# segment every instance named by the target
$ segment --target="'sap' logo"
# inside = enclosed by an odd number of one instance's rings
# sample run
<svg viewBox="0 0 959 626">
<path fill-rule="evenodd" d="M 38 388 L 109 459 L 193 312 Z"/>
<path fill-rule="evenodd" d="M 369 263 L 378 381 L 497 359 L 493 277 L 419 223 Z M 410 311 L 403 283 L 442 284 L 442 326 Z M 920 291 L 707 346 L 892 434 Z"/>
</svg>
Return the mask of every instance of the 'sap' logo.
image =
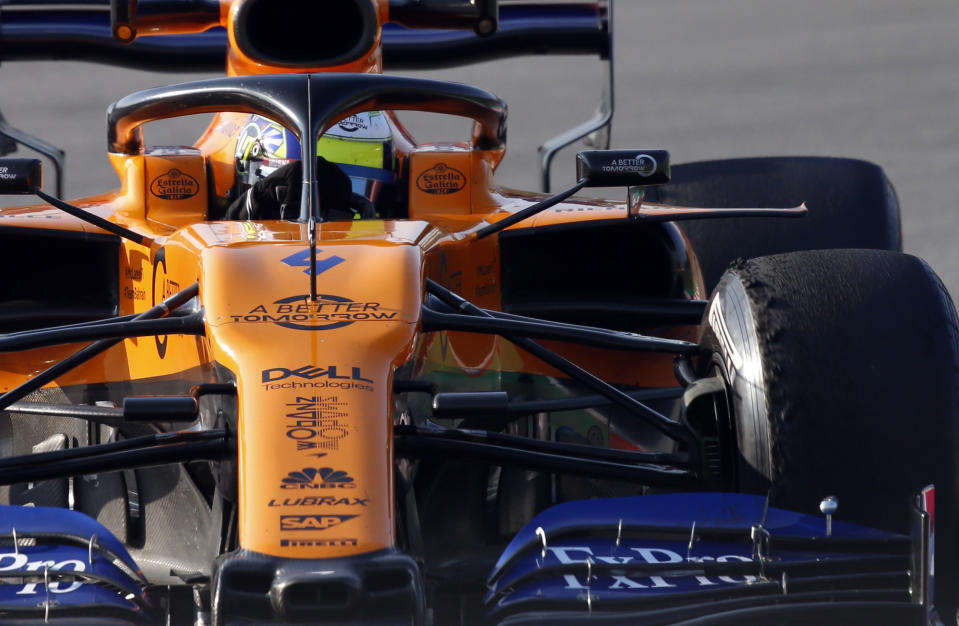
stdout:
<svg viewBox="0 0 959 626">
<path fill-rule="evenodd" d="M 325 530 L 338 525 L 350 519 L 357 517 L 357 515 L 282 515 L 280 518 L 282 531 L 316 531 Z"/>
</svg>

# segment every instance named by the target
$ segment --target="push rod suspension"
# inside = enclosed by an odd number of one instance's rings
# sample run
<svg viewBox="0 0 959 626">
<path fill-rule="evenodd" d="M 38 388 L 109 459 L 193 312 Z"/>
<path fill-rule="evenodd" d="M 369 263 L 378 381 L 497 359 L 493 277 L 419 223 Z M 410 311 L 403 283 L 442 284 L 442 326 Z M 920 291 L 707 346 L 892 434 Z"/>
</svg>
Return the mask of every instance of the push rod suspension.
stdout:
<svg viewBox="0 0 959 626">
<path fill-rule="evenodd" d="M 696 344 L 684 341 L 645 336 L 640 334 L 569 324 L 558 323 L 515 316 L 503 318 L 493 316 L 485 317 L 447 313 L 423 307 L 422 314 L 423 331 L 445 330 L 520 336 L 530 338 L 550 339 L 612 349 L 656 352 L 687 355 L 694 354 L 698 348 Z"/>
<path fill-rule="evenodd" d="M 559 301 L 545 302 L 539 301 L 534 304 L 516 305 L 516 313 L 522 313 L 525 308 L 532 308 L 539 315 L 547 314 L 551 317 L 577 318 L 592 317 L 627 319 L 639 326 L 692 325 L 699 325 L 708 304 L 707 300 L 693 300 L 682 298 L 648 298 L 635 302 L 577 302 Z M 496 318 L 512 319 L 519 316 L 514 314 L 487 310 Z"/>
<path fill-rule="evenodd" d="M 26 402 L 22 401 L 9 405 L 5 410 L 22 414 L 60 417 L 80 419 L 115 427 L 135 421 L 146 421 L 153 415 L 144 415 L 144 408 L 151 409 L 141 403 L 137 411 L 131 411 L 128 405 L 129 398 L 124 398 L 124 409 L 108 406 L 78 404 Z M 236 395 L 235 385 L 231 383 L 207 383 L 193 386 L 189 396 L 149 396 L 142 399 L 153 403 L 154 411 L 159 417 L 155 421 L 186 421 L 195 419 L 195 409 L 188 415 L 183 412 L 190 405 L 179 403 L 172 405 L 166 403 L 167 399 L 175 401 L 192 398 L 196 407 L 195 400 L 206 395 Z M 164 409 L 172 409 L 164 416 Z"/>
<path fill-rule="evenodd" d="M 206 459 L 215 460 L 229 457 L 235 454 L 235 446 L 224 429 L 206 430 L 208 431 L 162 433 L 126 439 L 115 442 L 54 451 L 16 456 L 0 459 L 0 485 L 6 485 L 64 477 Z"/>
<path fill-rule="evenodd" d="M 692 454 L 698 450 L 694 434 L 683 425 L 668 418 L 557 354 L 526 337 L 506 335 L 505 338 L 529 352 L 546 363 L 588 387 L 639 418 L 671 439 L 685 444 Z M 452 308 L 462 313 L 492 319 L 491 315 L 430 279 L 427 279 L 427 290 Z"/>
<path fill-rule="evenodd" d="M 395 431 L 395 449 L 398 456 L 416 458 L 427 457 L 438 458 L 473 459 L 494 465 L 519 467 L 555 473 L 619 480 L 651 485 L 676 488 L 692 488 L 697 484 L 695 474 L 685 469 L 670 468 L 641 462 L 625 462 L 621 460 L 583 457 L 578 455 L 534 449 L 519 445 L 510 445 L 503 442 L 481 441 L 446 436 L 441 432 L 433 433 L 412 427 L 397 427 Z"/>
<path fill-rule="evenodd" d="M 116 427 L 125 423 L 123 409 L 103 406 L 24 402 L 11 403 L 5 410 L 25 415 L 34 415 L 63 417 L 81 419 L 109 426 Z"/>
<path fill-rule="evenodd" d="M 681 466 L 685 466 L 689 456 L 681 452 L 647 452 L 615 449 L 579 444 L 548 441 L 501 433 L 459 428 L 437 429 L 425 428 L 407 425 L 398 425 L 393 431 L 398 435 L 413 437 L 426 437 L 440 441 L 449 441 L 456 440 L 497 445 L 519 451 L 539 452 L 587 460 L 591 459 L 629 464 Z"/>
<path fill-rule="evenodd" d="M 80 326 L 57 327 L 43 330 L 21 332 L 0 336 L 0 352 L 21 351 L 46 346 L 103 339 L 164 335 L 169 334 L 200 335 L 204 333 L 203 314 L 201 310 L 188 316 L 91 324 Z"/>
<path fill-rule="evenodd" d="M 614 404 L 608 397 L 597 395 L 564 398 L 510 402 L 507 407 L 508 413 L 513 416 L 519 416 L 542 412 L 552 412 L 604 407 Z M 682 388 L 665 388 L 625 392 L 638 401 L 673 399 L 682 396 Z"/>
</svg>

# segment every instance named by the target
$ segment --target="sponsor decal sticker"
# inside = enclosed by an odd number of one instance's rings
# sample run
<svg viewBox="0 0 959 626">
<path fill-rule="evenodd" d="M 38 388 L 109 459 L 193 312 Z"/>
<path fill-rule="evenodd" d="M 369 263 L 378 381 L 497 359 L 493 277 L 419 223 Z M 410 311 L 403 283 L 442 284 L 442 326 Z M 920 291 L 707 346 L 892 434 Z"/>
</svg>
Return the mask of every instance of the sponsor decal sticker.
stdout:
<svg viewBox="0 0 959 626">
<path fill-rule="evenodd" d="M 177 169 L 173 168 L 153 180 L 150 186 L 151 193 L 158 198 L 165 200 L 182 200 L 190 198 L 196 195 L 199 191 L 199 183 L 195 178 L 188 174 Z"/>
<path fill-rule="evenodd" d="M 347 138 L 351 140 L 372 140 L 389 141 L 392 137 L 392 132 L 384 115 L 380 112 L 374 111 L 370 112 L 364 112 L 348 116 L 329 129 L 322 138 Z"/>
<path fill-rule="evenodd" d="M 330 506 L 360 506 L 364 507 L 368 506 L 369 498 L 339 497 L 341 496 L 310 496 L 308 497 L 297 497 L 285 498 L 281 500 L 271 499 L 267 506 L 271 508 L 284 507 Z"/>
<path fill-rule="evenodd" d="M 324 388 L 343 390 L 355 389 L 363 391 L 373 391 L 374 387 L 372 379 L 364 378 L 360 367 L 340 367 L 333 365 L 322 367 L 310 365 L 305 365 L 295 369 L 291 369 L 279 367 L 262 370 L 262 381 L 265 390 L 319 389 Z"/>
<path fill-rule="evenodd" d="M 753 558 L 743 555 L 724 555 L 713 557 L 708 556 L 687 558 L 675 551 L 657 547 L 630 547 L 630 556 L 603 556 L 595 555 L 590 547 L 566 546 L 558 547 L 550 546 L 546 548 L 548 555 L 547 560 L 554 560 L 562 564 L 585 563 L 587 559 L 597 562 L 613 565 L 633 563 L 675 563 L 688 562 L 692 563 L 709 561 L 724 562 L 750 562 Z M 585 577 L 571 574 L 563 575 L 566 589 L 604 588 L 611 590 L 630 590 L 652 588 L 669 588 L 678 586 L 668 581 L 681 575 L 653 576 L 617 575 L 594 577 L 595 581 L 586 581 Z M 752 575 L 707 577 L 702 575 L 691 574 L 690 578 L 695 579 L 698 587 L 755 582 L 758 578 Z"/>
<path fill-rule="evenodd" d="M 145 290 L 137 287 L 129 286 L 124 286 L 122 290 L 122 294 L 126 299 L 135 301 L 146 300 L 146 295 Z"/>
<path fill-rule="evenodd" d="M 482 297 L 496 292 L 496 282 L 495 273 L 496 265 L 494 260 L 488 264 L 484 265 L 479 265 L 476 267 L 477 279 L 477 284 L 475 288 L 475 293 L 476 297 Z"/>
<path fill-rule="evenodd" d="M 301 490 L 308 489 L 355 489 L 354 479 L 346 471 L 338 470 L 329 467 L 319 468 L 306 467 L 301 470 L 291 472 L 283 479 L 280 488 Z"/>
<path fill-rule="evenodd" d="M 151 306 L 155 306 L 160 302 L 174 295 L 182 290 L 179 282 L 171 280 L 167 276 L 167 267 L 165 255 L 165 248 L 160 248 L 153 260 L 152 279 L 152 297 Z M 154 336 L 154 338 L 158 354 L 161 359 L 165 358 L 168 336 Z"/>
<path fill-rule="evenodd" d="M 315 396 L 307 397 L 297 396 L 294 402 L 286 404 L 285 425 L 287 437 L 295 441 L 298 451 L 311 451 L 318 448 L 324 450 L 338 450 L 340 440 L 350 435 L 345 421 L 341 421 L 349 415 L 340 409 L 347 403 L 339 401 L 336 396 Z"/>
<path fill-rule="evenodd" d="M 365 130 L 369 128 L 368 116 L 356 115 L 351 115 L 338 123 L 339 128 L 347 132 L 352 133 L 361 129 Z"/>
<path fill-rule="evenodd" d="M 737 347 L 738 343 L 733 340 L 732 334 L 726 322 L 726 313 L 724 309 L 728 306 L 723 297 L 717 297 L 711 304 L 708 314 L 708 319 L 720 343 L 726 347 L 725 365 L 729 376 L 731 385 L 735 383 L 738 377 L 746 371 L 745 355 Z M 740 329 L 739 333 L 747 332 Z M 742 338 L 737 335 L 737 339 Z"/>
<path fill-rule="evenodd" d="M 33 219 L 56 220 L 62 219 L 61 215 L 50 214 L 46 213 L 34 214 L 23 214 L 16 213 L 12 214 L 0 215 L 0 218 L 13 219 Z"/>
<path fill-rule="evenodd" d="M 631 159 L 614 159 L 602 167 L 602 171 L 608 173 L 631 172 L 637 173 L 641 176 L 648 177 L 655 173 L 657 165 L 655 158 L 647 154 L 639 154 Z"/>
<path fill-rule="evenodd" d="M 138 301 L 146 301 L 146 290 L 134 285 L 124 285 L 121 291 L 124 297 L 129 300 Z M 135 282 L 140 282 L 143 278 L 143 273 L 142 268 L 138 268 L 124 267 L 124 277 L 129 280 Z"/>
<path fill-rule="evenodd" d="M 280 542 L 281 547 L 348 547 L 357 545 L 357 539 L 353 538 L 338 538 L 332 539 L 315 538 L 311 539 L 281 539 Z"/>
<path fill-rule="evenodd" d="M 381 309 L 381 304 L 377 302 L 356 302 L 344 297 L 319 293 L 317 301 L 312 301 L 309 296 L 304 294 L 280 299 L 270 304 L 257 305 L 245 314 L 231 316 L 233 322 L 244 323 L 270 322 L 282 327 L 291 329 L 317 331 L 330 330 L 347 326 L 358 321 L 388 321 L 397 319 L 398 312 Z"/>
<path fill-rule="evenodd" d="M 348 520 L 358 517 L 357 515 L 282 515 L 280 518 L 280 531 L 322 531 L 339 525 Z"/>
<path fill-rule="evenodd" d="M 421 173 L 416 180 L 417 187 L 422 191 L 435 195 L 446 195 L 455 193 L 465 188 L 466 184 L 466 178 L 462 172 L 441 162 Z"/>
<path fill-rule="evenodd" d="M 309 274 L 310 253 L 308 248 L 300 252 L 295 253 L 283 259 L 282 262 L 292 267 L 304 267 L 303 273 Z M 316 274 L 320 274 L 328 270 L 345 261 L 342 257 L 334 255 L 323 259 L 315 257 Z M 316 252 L 319 253 L 323 250 L 317 249 Z"/>
<path fill-rule="evenodd" d="M 76 559 L 70 559 L 58 562 L 47 560 L 29 561 L 27 554 L 19 552 L 0 553 L 0 578 L 2 578 L 2 572 L 37 572 L 39 581 L 23 584 L 20 590 L 15 595 L 32 595 L 37 593 L 36 587 L 43 584 L 43 572 L 47 567 L 51 571 L 64 571 L 85 572 L 86 565 L 83 561 Z M 47 588 L 47 591 L 58 594 L 74 592 L 84 584 L 77 581 L 70 582 L 64 581 L 62 582 L 51 582 Z"/>
</svg>

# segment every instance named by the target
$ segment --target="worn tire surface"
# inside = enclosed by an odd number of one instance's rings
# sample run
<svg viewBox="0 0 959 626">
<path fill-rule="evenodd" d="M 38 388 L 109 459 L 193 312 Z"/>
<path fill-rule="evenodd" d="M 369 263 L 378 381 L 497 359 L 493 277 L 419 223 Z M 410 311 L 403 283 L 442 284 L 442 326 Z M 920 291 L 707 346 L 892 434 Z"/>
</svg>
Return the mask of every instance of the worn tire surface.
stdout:
<svg viewBox="0 0 959 626">
<path fill-rule="evenodd" d="M 724 371 L 730 388 L 729 399 L 739 454 L 738 475 L 740 490 L 771 494 L 773 506 L 814 514 L 822 497 L 835 494 L 839 501 L 838 519 L 904 533 L 909 531 L 908 513 L 913 495 L 930 482 L 936 484 L 936 598 L 942 619 L 951 624 L 956 610 L 959 481 L 956 461 L 959 448 L 959 325 L 951 299 L 938 278 L 924 261 L 902 253 L 874 250 L 820 250 L 763 257 L 737 263 L 723 276 L 710 302 L 700 341 L 712 352 L 699 361 L 701 371 L 716 365 Z"/>
</svg>

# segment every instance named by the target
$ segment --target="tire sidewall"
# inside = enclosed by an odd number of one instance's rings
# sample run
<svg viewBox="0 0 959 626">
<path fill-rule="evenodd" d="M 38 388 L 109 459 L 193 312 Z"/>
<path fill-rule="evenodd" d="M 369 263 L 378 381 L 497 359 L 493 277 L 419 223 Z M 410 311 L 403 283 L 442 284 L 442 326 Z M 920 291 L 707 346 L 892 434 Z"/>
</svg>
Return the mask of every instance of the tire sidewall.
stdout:
<svg viewBox="0 0 959 626">
<path fill-rule="evenodd" d="M 735 273 L 727 273 L 721 280 L 707 308 L 699 341 L 703 350 L 699 368 L 701 376 L 719 370 L 726 385 L 727 400 L 731 414 L 733 434 L 737 449 L 735 475 L 735 483 L 741 492 L 764 494 L 769 491 L 773 469 L 773 461 L 768 417 L 769 403 L 765 391 L 765 376 L 757 326 L 746 289 Z"/>
</svg>

